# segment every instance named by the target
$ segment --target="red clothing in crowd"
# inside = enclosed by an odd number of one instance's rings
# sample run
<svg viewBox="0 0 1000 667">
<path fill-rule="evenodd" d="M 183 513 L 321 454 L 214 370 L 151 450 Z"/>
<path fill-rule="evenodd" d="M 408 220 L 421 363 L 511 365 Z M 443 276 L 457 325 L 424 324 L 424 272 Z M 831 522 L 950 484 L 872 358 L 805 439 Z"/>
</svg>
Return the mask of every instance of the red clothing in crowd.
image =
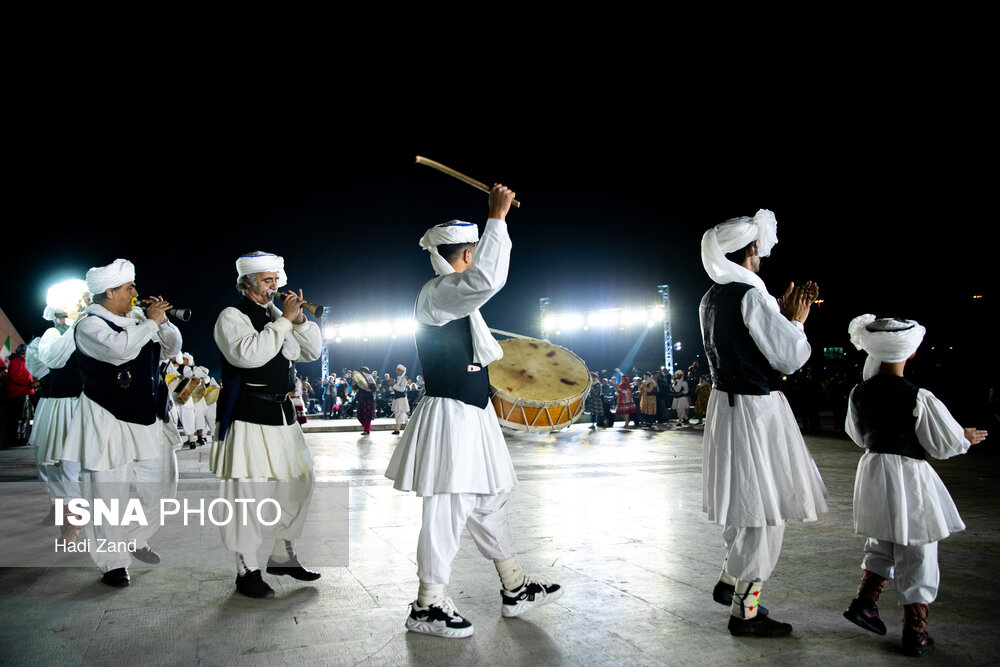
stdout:
<svg viewBox="0 0 1000 667">
<path fill-rule="evenodd" d="M 17 398 L 35 394 L 31 385 L 34 380 L 26 366 L 25 359 L 20 356 L 11 356 L 8 361 L 7 398 Z"/>
</svg>

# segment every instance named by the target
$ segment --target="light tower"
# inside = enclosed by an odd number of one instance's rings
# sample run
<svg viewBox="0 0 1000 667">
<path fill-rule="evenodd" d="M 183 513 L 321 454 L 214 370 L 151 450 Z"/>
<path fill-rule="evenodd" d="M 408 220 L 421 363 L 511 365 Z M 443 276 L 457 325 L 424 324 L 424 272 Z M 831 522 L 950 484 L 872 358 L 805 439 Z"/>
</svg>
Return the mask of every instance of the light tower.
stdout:
<svg viewBox="0 0 1000 667">
<path fill-rule="evenodd" d="M 326 339 L 326 310 L 325 308 L 320 320 L 320 327 L 321 335 L 323 338 L 323 344 L 321 356 L 321 381 L 329 376 L 329 358 L 328 347 L 329 343 Z"/>
<path fill-rule="evenodd" d="M 669 301 L 669 290 L 667 284 L 657 286 L 658 291 L 661 296 L 664 309 L 663 326 L 665 363 L 664 364 L 671 376 L 673 372 L 673 350 Z"/>
</svg>

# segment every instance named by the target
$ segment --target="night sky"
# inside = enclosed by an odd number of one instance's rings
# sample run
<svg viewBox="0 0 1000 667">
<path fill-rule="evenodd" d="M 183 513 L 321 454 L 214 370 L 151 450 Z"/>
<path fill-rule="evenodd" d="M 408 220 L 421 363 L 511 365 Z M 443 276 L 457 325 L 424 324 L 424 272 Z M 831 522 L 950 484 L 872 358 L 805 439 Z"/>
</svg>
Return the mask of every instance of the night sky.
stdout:
<svg viewBox="0 0 1000 667">
<path fill-rule="evenodd" d="M 234 261 L 240 253 L 259 249 L 284 255 L 291 288 L 302 288 L 308 301 L 328 306 L 331 323 L 410 315 L 418 288 L 434 274 L 418 240 L 428 226 L 455 218 L 485 223 L 487 195 L 413 161 L 417 154 L 429 157 L 484 182 L 499 181 L 515 189 L 522 206 L 507 216 L 514 245 L 508 285 L 482 310 L 490 327 L 538 335 L 538 298 L 550 297 L 553 311 L 656 304 L 658 284 L 670 284 L 674 339 L 684 343 L 674 362 L 685 367 L 701 351 L 696 305 L 710 284 L 700 264 L 699 239 L 707 227 L 767 207 L 777 214 L 779 242 L 760 274 L 776 295 L 790 282 L 818 281 L 824 303 L 805 325 L 814 347 L 849 346 L 845 328 L 852 317 L 865 312 L 914 318 L 928 326 L 927 344 L 952 344 L 995 367 L 994 335 L 984 326 L 995 312 L 995 228 L 981 202 L 992 177 L 963 155 L 978 131 L 975 123 L 925 131 L 921 117 L 898 118 L 886 110 L 867 115 L 807 104 L 798 110 L 733 115 L 729 104 L 674 113 L 661 109 L 584 110 L 572 118 L 521 109 L 515 120 L 428 126 L 352 118 L 329 124 L 251 121 L 189 114 L 175 123 L 149 125 L 133 117 L 104 117 L 100 123 L 32 123 L 8 159 L 10 201 L 4 224 L 8 281 L 1 306 L 26 340 L 48 326 L 40 317 L 48 285 L 124 256 L 136 264 L 139 290 L 194 309 L 194 319 L 181 326 L 185 350 L 216 373 L 220 363 L 210 332 L 218 313 L 236 297 Z M 364 364 L 383 370 L 416 360 L 411 340 L 364 349 L 330 347 L 332 370 Z M 582 355 L 605 355 L 592 340 L 554 338 Z M 318 363 L 303 370 L 315 377 Z"/>
</svg>

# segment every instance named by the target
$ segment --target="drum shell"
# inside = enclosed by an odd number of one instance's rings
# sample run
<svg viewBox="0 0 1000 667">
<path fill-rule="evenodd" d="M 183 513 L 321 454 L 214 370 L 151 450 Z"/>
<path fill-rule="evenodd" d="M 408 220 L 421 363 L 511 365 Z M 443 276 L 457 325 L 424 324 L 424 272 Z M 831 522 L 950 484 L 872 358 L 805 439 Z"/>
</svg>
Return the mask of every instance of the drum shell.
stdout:
<svg viewBox="0 0 1000 667">
<path fill-rule="evenodd" d="M 206 406 L 210 406 L 214 404 L 218 400 L 220 392 L 219 387 L 213 385 L 206 388 L 205 392 L 204 399 Z"/>
<path fill-rule="evenodd" d="M 200 385 L 200 380 L 193 378 L 187 378 L 178 383 L 175 393 L 175 402 L 179 405 L 185 405 L 188 401 L 195 390 Z"/>
</svg>

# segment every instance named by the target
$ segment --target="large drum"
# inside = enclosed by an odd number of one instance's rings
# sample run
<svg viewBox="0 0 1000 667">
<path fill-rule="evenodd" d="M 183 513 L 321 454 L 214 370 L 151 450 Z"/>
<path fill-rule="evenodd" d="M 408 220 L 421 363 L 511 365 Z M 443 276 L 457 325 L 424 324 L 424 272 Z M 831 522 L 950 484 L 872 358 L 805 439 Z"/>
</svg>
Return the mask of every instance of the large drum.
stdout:
<svg viewBox="0 0 1000 667">
<path fill-rule="evenodd" d="M 488 365 L 491 389 L 491 401 L 501 424 L 517 430 L 536 432 L 547 432 L 567 427 L 577 420 L 583 412 L 591 383 L 590 374 L 584 362 L 568 349 L 542 340 L 532 339 L 509 339 L 498 341 L 504 353 L 503 358 Z"/>
</svg>

